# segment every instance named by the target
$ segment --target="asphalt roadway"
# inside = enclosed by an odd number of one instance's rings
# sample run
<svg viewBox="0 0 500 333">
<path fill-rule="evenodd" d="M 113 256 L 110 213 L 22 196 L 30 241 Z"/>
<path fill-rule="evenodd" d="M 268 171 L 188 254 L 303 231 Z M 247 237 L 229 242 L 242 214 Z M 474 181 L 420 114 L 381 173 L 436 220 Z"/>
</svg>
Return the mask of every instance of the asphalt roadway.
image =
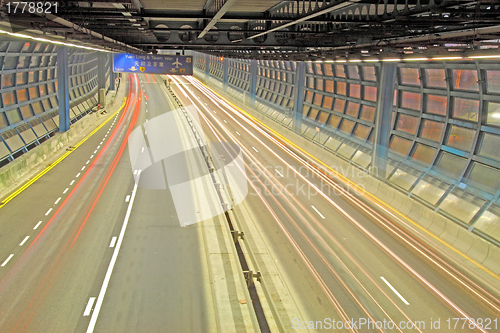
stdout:
<svg viewBox="0 0 500 333">
<path fill-rule="evenodd" d="M 215 323 L 209 282 L 198 227 L 180 228 L 170 192 L 136 188 L 134 205 L 127 220 L 127 214 L 134 188 L 134 181 L 125 140 L 128 131 L 154 117 L 170 111 L 170 103 L 152 77 L 131 75 L 127 86 L 131 86 L 125 108 L 88 139 L 73 153 L 1 209 L 0 216 L 0 259 L 2 263 L 13 254 L 0 269 L 0 332 L 86 332 L 92 324 L 94 332 L 214 332 Z M 101 302 L 99 316 L 94 316 L 116 246 L 121 242 L 121 249 L 114 262 L 114 269 L 107 282 L 106 293 Z M 120 235 L 125 219 L 129 222 L 122 240 Z"/>
<path fill-rule="evenodd" d="M 215 332 L 215 316 L 200 228 L 203 222 L 191 227 L 180 228 L 169 191 L 148 190 L 136 186 L 128 155 L 125 139 L 132 129 L 155 117 L 171 110 L 159 76 L 130 75 L 127 106 L 65 159 L 0 210 L 0 332 Z M 244 224 L 253 223 L 264 239 L 298 309 L 299 318 L 282 317 L 287 332 L 302 331 L 344 331 L 348 321 L 355 325 L 349 331 L 370 332 L 500 332 L 499 280 L 491 284 L 458 260 L 441 254 L 383 219 L 354 197 L 344 194 L 332 180 L 314 172 L 306 158 L 280 143 L 238 110 L 214 95 L 193 78 L 175 77 L 171 86 L 183 103 L 197 106 L 207 141 L 236 142 L 243 150 L 250 191 L 243 204 L 249 212 Z M 477 325 L 471 329 L 461 318 L 473 318 Z M 385 327 L 368 326 L 369 321 L 381 323 Z M 328 329 L 334 319 L 338 327 Z M 402 325 L 419 327 L 410 330 Z"/>
</svg>

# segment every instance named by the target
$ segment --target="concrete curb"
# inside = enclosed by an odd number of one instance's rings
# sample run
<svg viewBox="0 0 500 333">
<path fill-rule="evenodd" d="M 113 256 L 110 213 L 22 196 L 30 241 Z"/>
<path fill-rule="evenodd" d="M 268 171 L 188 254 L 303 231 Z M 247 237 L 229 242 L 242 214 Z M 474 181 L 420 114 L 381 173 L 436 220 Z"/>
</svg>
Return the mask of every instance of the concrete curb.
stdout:
<svg viewBox="0 0 500 333">
<path fill-rule="evenodd" d="M 10 163 L 0 169 L 0 192 L 6 189 L 15 182 L 46 160 L 50 155 L 55 153 L 59 150 L 72 139 L 92 125 L 99 117 L 97 113 L 93 113 L 86 116 L 80 121 L 71 126 L 68 132 L 60 133 L 56 133 L 54 136 Z"/>
<path fill-rule="evenodd" d="M 480 263 L 483 263 L 488 255 L 490 247 L 490 244 L 486 241 L 482 239 L 479 237 L 475 237 L 472 246 L 467 253 L 467 255 L 476 261 Z"/>
<path fill-rule="evenodd" d="M 500 248 L 493 246 L 490 245 L 489 252 L 486 258 L 483 262 L 483 266 L 484 265 L 490 269 L 495 273 L 499 275 L 500 275 Z"/>
<path fill-rule="evenodd" d="M 464 253 L 466 253 L 469 251 L 473 244 L 474 240 L 473 234 L 469 232 L 465 229 L 464 228 L 460 228 L 458 232 L 457 237 L 453 245 L 455 247 L 459 250 Z"/>
</svg>

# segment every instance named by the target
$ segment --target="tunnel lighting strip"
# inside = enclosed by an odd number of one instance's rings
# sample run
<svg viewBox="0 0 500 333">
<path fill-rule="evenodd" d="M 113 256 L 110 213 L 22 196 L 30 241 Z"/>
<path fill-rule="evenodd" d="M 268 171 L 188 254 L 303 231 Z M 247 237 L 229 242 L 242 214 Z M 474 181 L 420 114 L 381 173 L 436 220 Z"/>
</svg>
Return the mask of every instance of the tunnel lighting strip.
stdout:
<svg viewBox="0 0 500 333">
<path fill-rule="evenodd" d="M 80 45 L 69 43 L 46 39 L 18 33 L 14 33 L 2 30 L 0 30 L 0 34 L 5 34 L 16 37 L 30 39 L 41 42 L 54 44 L 67 46 L 96 51 L 105 52 L 111 52 L 113 51 L 103 49 L 95 48 L 93 47 Z"/>
<path fill-rule="evenodd" d="M 458 56 L 439 56 L 430 58 L 426 57 L 404 58 L 386 58 L 378 59 L 380 58 L 358 59 L 348 59 L 348 58 L 333 60 L 323 60 L 307 61 L 310 63 L 343 63 L 350 62 L 354 63 L 359 62 L 395 62 L 418 61 L 432 61 L 455 60 L 464 60 L 487 59 L 495 59 L 500 58 L 500 54 L 487 54 L 483 55 L 477 54 L 478 55 Z"/>
</svg>

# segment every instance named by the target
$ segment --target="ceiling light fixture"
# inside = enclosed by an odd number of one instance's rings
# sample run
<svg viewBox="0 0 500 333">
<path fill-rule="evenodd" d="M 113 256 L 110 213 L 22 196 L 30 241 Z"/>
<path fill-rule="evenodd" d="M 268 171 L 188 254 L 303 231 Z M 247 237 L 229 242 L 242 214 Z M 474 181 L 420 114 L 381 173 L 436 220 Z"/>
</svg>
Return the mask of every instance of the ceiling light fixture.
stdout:
<svg viewBox="0 0 500 333">
<path fill-rule="evenodd" d="M 496 58 L 500 58 L 500 55 L 476 55 L 472 56 L 468 56 L 468 58 L 475 59 L 481 59 Z"/>
<path fill-rule="evenodd" d="M 425 61 L 429 60 L 429 58 L 404 58 L 403 61 Z"/>
<path fill-rule="evenodd" d="M 449 57 L 433 57 L 432 60 L 459 60 L 463 58 L 461 57 L 455 57 L 451 56 Z"/>
</svg>

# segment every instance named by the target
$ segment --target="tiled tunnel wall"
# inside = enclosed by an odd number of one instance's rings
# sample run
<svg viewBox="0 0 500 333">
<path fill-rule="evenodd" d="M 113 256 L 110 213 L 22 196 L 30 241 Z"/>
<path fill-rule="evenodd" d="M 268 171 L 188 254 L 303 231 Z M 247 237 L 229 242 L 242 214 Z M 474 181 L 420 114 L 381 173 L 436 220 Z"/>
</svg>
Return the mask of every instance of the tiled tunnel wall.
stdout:
<svg viewBox="0 0 500 333">
<path fill-rule="evenodd" d="M 0 97 L 0 166 L 4 165 L 18 156 L 47 139 L 58 131 L 59 119 L 58 113 L 57 54 L 55 45 L 36 42 L 6 41 L 0 43 L 1 90 Z M 85 115 L 97 104 L 98 96 L 97 69 L 98 65 L 97 52 L 92 52 L 76 48 L 70 48 L 69 53 L 70 122 L 73 123 Z M 109 55 L 106 59 L 106 90 L 110 87 L 111 59 Z"/>
<path fill-rule="evenodd" d="M 462 61 L 399 63 L 395 85 L 388 167 L 386 178 L 387 183 L 465 227 L 487 236 L 500 234 L 500 73 L 498 61 Z M 322 145 L 338 156 L 365 170 L 371 167 L 380 63 L 351 63 L 307 62 L 302 106 L 302 135 Z M 292 124 L 297 62 L 258 60 L 254 107 L 291 129 Z M 250 60 L 224 59 L 210 56 L 209 82 L 242 101 L 250 101 Z M 195 76 L 206 80 L 205 54 L 195 53 Z M 224 63 L 228 66 L 227 85 L 223 84 Z M 498 236 L 493 236 L 494 241 L 499 242 Z"/>
</svg>

